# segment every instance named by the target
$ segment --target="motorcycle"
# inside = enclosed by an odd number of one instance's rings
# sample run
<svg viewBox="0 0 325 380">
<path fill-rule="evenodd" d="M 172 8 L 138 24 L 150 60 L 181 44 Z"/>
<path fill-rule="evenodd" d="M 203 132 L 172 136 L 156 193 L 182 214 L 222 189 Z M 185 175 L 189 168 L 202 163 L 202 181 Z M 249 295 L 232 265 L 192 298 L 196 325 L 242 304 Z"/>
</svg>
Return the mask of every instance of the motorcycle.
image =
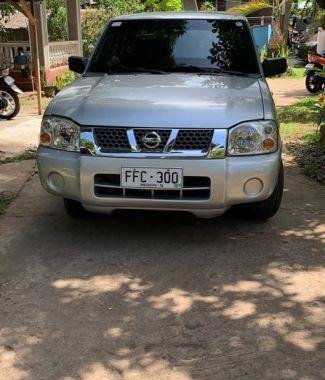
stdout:
<svg viewBox="0 0 325 380">
<path fill-rule="evenodd" d="M 308 55 L 308 63 L 305 67 L 305 74 L 306 78 L 305 82 L 306 88 L 310 93 L 314 94 L 324 90 L 325 80 L 325 57 L 318 54 L 309 52 Z"/>
<path fill-rule="evenodd" d="M 9 74 L 9 69 L 5 69 L 0 72 L 0 119 L 4 119 L 8 120 L 16 116 L 20 109 L 20 103 L 18 95 L 24 92 L 16 86 L 15 81 Z"/>
</svg>

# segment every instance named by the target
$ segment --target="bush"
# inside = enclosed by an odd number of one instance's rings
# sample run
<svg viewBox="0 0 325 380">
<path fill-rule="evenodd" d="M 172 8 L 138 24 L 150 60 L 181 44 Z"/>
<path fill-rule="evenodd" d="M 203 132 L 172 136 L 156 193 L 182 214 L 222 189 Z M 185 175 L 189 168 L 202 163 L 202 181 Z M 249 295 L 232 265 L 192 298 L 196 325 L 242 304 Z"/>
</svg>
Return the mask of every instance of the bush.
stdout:
<svg viewBox="0 0 325 380">
<path fill-rule="evenodd" d="M 84 56 L 89 56 L 93 50 L 97 41 L 110 19 L 118 15 L 138 12 L 144 9 L 144 4 L 139 0 L 101 0 L 96 3 L 100 6 L 96 9 L 92 8 L 86 8 L 85 12 L 82 19 L 82 30 L 83 44 Z"/>
<path fill-rule="evenodd" d="M 145 2 L 145 6 L 149 9 L 155 11 L 180 11 L 182 8 L 182 0 L 148 0 Z"/>
<path fill-rule="evenodd" d="M 76 79 L 76 74 L 71 71 L 67 71 L 62 75 L 61 76 L 56 78 L 56 82 L 55 85 L 59 91 L 60 90 L 61 90 L 66 86 L 72 82 Z"/>
<path fill-rule="evenodd" d="M 99 37 L 103 31 L 109 20 L 111 18 L 115 15 L 103 9 L 86 9 L 86 10 L 83 16 L 82 23 L 82 29 L 83 47 L 84 55 L 85 57 L 89 56 L 94 48 L 97 41 Z"/>
<path fill-rule="evenodd" d="M 295 122 L 298 123 L 318 123 L 318 114 L 316 106 L 318 100 L 318 96 L 310 96 L 301 101 L 291 105 L 283 107 L 279 107 L 277 110 L 279 121 L 285 123 Z"/>
<path fill-rule="evenodd" d="M 216 9 L 215 5 L 210 1 L 204 1 L 201 6 L 200 10 L 203 11 L 215 11 Z"/>
</svg>

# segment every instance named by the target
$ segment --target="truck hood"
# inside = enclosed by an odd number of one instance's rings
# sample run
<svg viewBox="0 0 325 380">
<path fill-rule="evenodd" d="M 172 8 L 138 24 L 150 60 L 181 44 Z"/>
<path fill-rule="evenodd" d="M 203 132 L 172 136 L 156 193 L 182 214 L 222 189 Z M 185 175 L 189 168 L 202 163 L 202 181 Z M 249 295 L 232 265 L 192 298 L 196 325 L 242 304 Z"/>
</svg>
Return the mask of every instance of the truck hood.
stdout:
<svg viewBox="0 0 325 380">
<path fill-rule="evenodd" d="M 228 128 L 243 121 L 258 119 L 262 119 L 264 115 L 262 98 L 258 79 L 254 78 L 233 76 L 178 74 L 148 75 L 150 74 L 126 75 L 121 74 L 87 77 L 82 77 L 60 92 L 48 107 L 46 114 L 50 114 L 69 118 L 81 125 L 96 126 L 116 126 L 162 128 L 168 127 L 173 128 Z"/>
</svg>

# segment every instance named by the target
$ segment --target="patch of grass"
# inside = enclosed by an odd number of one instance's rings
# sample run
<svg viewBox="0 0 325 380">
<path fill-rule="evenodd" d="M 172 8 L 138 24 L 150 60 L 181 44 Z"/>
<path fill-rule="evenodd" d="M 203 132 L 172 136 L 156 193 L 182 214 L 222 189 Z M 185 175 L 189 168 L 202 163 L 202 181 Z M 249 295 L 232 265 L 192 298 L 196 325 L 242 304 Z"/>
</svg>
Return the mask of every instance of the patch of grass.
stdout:
<svg viewBox="0 0 325 380">
<path fill-rule="evenodd" d="M 37 99 L 36 95 L 31 95 L 27 97 L 22 97 L 20 98 L 20 102 L 22 107 L 37 107 Z M 42 108 L 46 108 L 49 103 L 52 99 L 47 98 L 43 96 L 41 100 Z"/>
<path fill-rule="evenodd" d="M 311 124 L 289 123 L 281 123 L 280 128 L 280 132 L 282 140 L 285 143 L 293 141 L 300 140 L 306 136 L 312 134 L 317 131 L 317 127 L 315 124 Z"/>
<path fill-rule="evenodd" d="M 0 215 L 2 215 L 6 213 L 6 210 L 10 203 L 13 199 L 13 195 L 11 193 L 7 192 L 2 192 L 4 193 L 0 193 Z"/>
<path fill-rule="evenodd" d="M 319 96 L 310 96 L 294 104 L 287 106 L 277 108 L 277 112 L 279 119 L 280 123 L 313 123 L 317 122 L 317 117 L 318 113 L 317 109 L 315 105 L 319 98 Z"/>
<path fill-rule="evenodd" d="M 303 170 L 306 175 L 310 177 L 315 179 L 321 183 L 325 184 L 325 149 L 321 146 L 320 141 L 320 135 L 319 131 L 313 131 L 315 132 L 306 135 L 299 140 L 288 142 L 286 145 L 290 153 L 294 156 L 295 160 L 298 164 Z"/>
<path fill-rule="evenodd" d="M 302 78 L 304 77 L 305 67 L 295 67 L 290 70 L 292 70 L 291 75 L 290 77 L 295 79 Z"/>
<path fill-rule="evenodd" d="M 32 150 L 28 150 L 16 156 L 8 157 L 1 159 L 0 160 L 0 164 L 5 164 L 27 160 L 31 160 L 36 158 L 36 151 Z"/>
</svg>

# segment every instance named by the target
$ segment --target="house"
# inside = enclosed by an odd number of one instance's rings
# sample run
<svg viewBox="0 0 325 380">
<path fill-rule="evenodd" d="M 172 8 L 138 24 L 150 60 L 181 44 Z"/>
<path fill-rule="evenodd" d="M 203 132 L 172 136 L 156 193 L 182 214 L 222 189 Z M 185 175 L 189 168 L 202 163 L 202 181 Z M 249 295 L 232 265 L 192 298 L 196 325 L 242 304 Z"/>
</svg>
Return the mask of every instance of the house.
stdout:
<svg viewBox="0 0 325 380">
<path fill-rule="evenodd" d="M 53 42 L 49 42 L 47 25 L 46 10 L 46 0 L 40 1 L 35 1 L 35 17 L 37 21 L 36 26 L 40 66 L 47 84 L 53 84 L 58 76 L 59 76 L 68 69 L 68 57 L 71 55 L 82 55 L 82 44 L 80 14 L 80 0 L 66 0 L 67 14 L 68 41 Z M 32 78 L 23 78 L 19 70 L 15 70 L 14 59 L 21 51 L 32 60 L 32 54 L 30 34 L 31 27 L 26 17 L 21 13 L 17 11 L 15 14 L 1 21 L 0 27 L 2 30 L 0 34 L 0 64 L 5 65 L 13 70 L 12 74 L 15 78 L 24 91 L 35 89 Z"/>
</svg>

